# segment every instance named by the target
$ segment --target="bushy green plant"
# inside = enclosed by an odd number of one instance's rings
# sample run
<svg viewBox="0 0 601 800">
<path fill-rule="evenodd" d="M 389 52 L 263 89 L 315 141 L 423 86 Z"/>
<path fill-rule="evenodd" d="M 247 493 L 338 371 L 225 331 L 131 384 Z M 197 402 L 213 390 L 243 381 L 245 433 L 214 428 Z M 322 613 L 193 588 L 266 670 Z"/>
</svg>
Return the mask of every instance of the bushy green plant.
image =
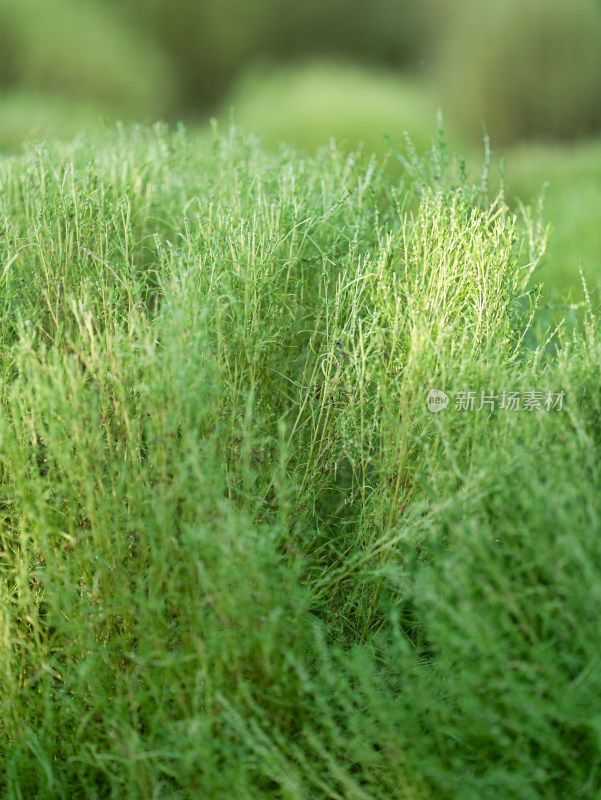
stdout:
<svg viewBox="0 0 601 800">
<path fill-rule="evenodd" d="M 537 290 L 532 281 L 548 232 L 536 213 L 511 214 L 501 193 L 488 194 L 488 165 L 472 180 L 438 134 L 426 158 L 391 142 L 389 154 L 405 169 L 403 182 L 392 179 L 375 158 L 342 154 L 333 144 L 311 159 L 286 146 L 273 156 L 235 130 L 210 142 L 165 130 L 138 128 L 95 143 L 82 138 L 69 146 L 48 144 L 0 162 L 0 531 L 0 716 L 1 792 L 5 797 L 374 798 L 559 798 L 599 793 L 598 669 L 600 366 L 601 340 L 594 308 L 587 306 L 585 328 L 554 335 L 534 325 Z M 565 391 L 564 410 L 429 410 L 426 397 L 432 388 L 448 392 Z"/>
</svg>

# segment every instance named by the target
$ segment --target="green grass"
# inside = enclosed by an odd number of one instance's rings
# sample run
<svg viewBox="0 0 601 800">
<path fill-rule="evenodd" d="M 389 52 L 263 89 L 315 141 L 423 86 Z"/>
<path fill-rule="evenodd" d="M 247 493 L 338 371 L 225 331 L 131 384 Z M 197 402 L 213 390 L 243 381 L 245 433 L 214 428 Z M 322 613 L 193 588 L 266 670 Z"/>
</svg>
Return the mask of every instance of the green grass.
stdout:
<svg viewBox="0 0 601 800">
<path fill-rule="evenodd" d="M 453 150 L 464 154 L 475 171 L 482 158 L 480 118 L 467 126 L 431 75 L 414 76 L 361 67 L 342 62 L 314 61 L 285 67 L 267 64 L 245 72 L 221 107 L 220 119 L 228 119 L 232 109 L 235 122 L 259 134 L 265 147 L 275 150 L 283 140 L 313 154 L 334 138 L 339 148 L 349 154 L 361 143 L 366 153 L 376 153 L 382 160 L 388 152 L 383 132 L 399 141 L 408 130 L 418 151 L 424 153 L 430 145 L 432 122 L 439 107 L 443 110 L 448 141 Z M 534 141 L 502 145 L 490 127 L 494 155 L 493 184 L 500 157 L 506 160 L 506 201 L 519 213 L 516 198 L 535 205 L 546 183 L 544 215 L 554 230 L 539 271 L 545 285 L 545 297 L 556 302 L 553 291 L 571 291 L 576 302 L 583 301 L 579 271 L 580 261 L 593 292 L 601 282 L 600 239 L 597 210 L 601 201 L 601 147 L 598 139 L 585 139 L 569 143 L 541 143 Z M 387 163 L 391 174 L 400 178 L 398 164 L 393 160 Z"/>
<path fill-rule="evenodd" d="M 118 131 L 100 143 L 81 137 L 70 145 L 47 143 L 0 162 L 0 594 L 0 742 L 3 798 L 209 798 L 465 800 L 594 797 L 601 793 L 599 678 L 601 337 L 595 310 L 589 303 L 583 328 L 547 331 L 536 313 L 536 273 L 548 234 L 543 220 L 526 208 L 518 219 L 488 187 L 486 172 L 467 177 L 438 134 L 426 160 L 403 150 L 404 180 L 393 179 L 377 159 L 328 147 L 310 158 L 287 146 L 272 155 L 235 130 L 209 141 L 159 128 Z M 481 393 L 565 391 L 562 410 L 477 410 Z M 432 414 L 425 400 L 433 387 L 452 396 L 448 409 Z M 476 410 L 456 411 L 454 399 L 461 390 L 477 392 Z"/>
</svg>

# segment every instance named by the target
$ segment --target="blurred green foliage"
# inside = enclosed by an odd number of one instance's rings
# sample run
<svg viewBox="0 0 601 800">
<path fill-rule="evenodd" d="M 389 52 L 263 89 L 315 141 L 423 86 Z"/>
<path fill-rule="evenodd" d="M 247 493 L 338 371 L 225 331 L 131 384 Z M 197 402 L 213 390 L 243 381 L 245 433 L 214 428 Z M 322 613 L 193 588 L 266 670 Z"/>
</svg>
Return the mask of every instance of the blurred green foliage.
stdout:
<svg viewBox="0 0 601 800">
<path fill-rule="evenodd" d="M 48 127 L 49 118 L 54 134 L 71 135 L 71 118 L 82 119 L 81 105 L 93 112 L 129 119 L 189 119 L 217 111 L 248 66 L 263 61 L 276 65 L 303 57 L 325 56 L 357 62 L 407 68 L 416 67 L 426 50 L 430 17 L 418 0 L 374 0 L 367 16 L 359 0 L 333 0 L 325 4 L 312 0 L 302 4 L 285 4 L 280 0 L 257 0 L 251 5 L 235 0 L 171 0 L 25 0 L 0 0 L 0 145 L 13 144 Z M 19 107 L 24 111 L 21 126 L 14 112 Z M 56 104 L 57 113 L 49 113 L 48 105 Z"/>
<path fill-rule="evenodd" d="M 373 0 L 367 11 L 360 0 L 310 0 L 298 5 L 277 0 L 256 0 L 251 4 L 233 0 L 0 0 L 0 140 L 5 139 L 3 113 L 6 98 L 29 96 L 56 99 L 57 104 L 86 104 L 109 115 L 137 119 L 188 119 L 235 104 L 246 105 L 240 93 L 240 77 L 263 63 L 274 73 L 298 61 L 327 59 L 372 68 L 384 68 L 421 83 L 421 89 L 443 108 L 447 122 L 456 121 L 478 143 L 484 121 L 496 145 L 528 138 L 573 138 L 601 131 L 601 5 L 598 0 L 509 0 Z M 369 115 L 370 103 L 357 109 L 348 130 L 352 137 L 355 120 Z M 374 115 L 373 126 L 376 131 L 381 115 Z"/>
<path fill-rule="evenodd" d="M 502 3 L 478 0 L 463 0 L 453 4 L 453 13 L 449 13 L 448 0 L 439 0 L 448 32 L 441 40 L 432 68 L 433 79 L 440 86 L 444 109 L 451 109 L 466 131 L 479 141 L 483 122 L 496 144 L 526 139 L 572 139 L 601 131 L 601 3 L 597 0 L 574 0 L 568 4 L 560 0 L 506 0 Z"/>
<path fill-rule="evenodd" d="M 581 263 L 596 303 L 600 301 L 601 253 L 601 229 L 598 222 L 598 210 L 601 206 L 601 139 L 576 144 L 562 143 L 550 145 L 521 144 L 512 148 L 508 154 L 506 178 L 508 198 L 512 201 L 516 196 L 533 203 L 544 190 L 544 215 L 553 228 L 540 275 L 547 285 L 563 289 L 572 288 L 576 299 L 583 297 L 578 268 Z"/>
<path fill-rule="evenodd" d="M 426 38 L 427 18 L 417 0 L 406 0 L 400 5 L 392 0 L 374 0 L 367 16 L 359 0 L 333 0 L 326 4 L 312 0 L 302 4 L 285 4 L 278 0 L 256 0 L 252 5 L 235 0 L 173 0 L 167 4 L 166 0 L 19 0 L 0 0 L 0 85 L 4 88 L 24 87 L 95 99 L 120 112 L 132 102 L 134 113 L 149 111 L 159 115 L 174 109 L 198 108 L 219 100 L 247 60 L 266 55 L 277 58 L 324 53 L 386 63 L 397 66 L 415 62 Z"/>
<path fill-rule="evenodd" d="M 275 147 L 281 142 L 291 142 L 311 153 L 334 137 L 340 146 L 351 151 L 358 142 L 363 142 L 365 151 L 383 157 L 387 149 L 384 135 L 402 136 L 404 130 L 408 132 L 419 151 L 425 150 L 431 145 L 431 132 L 437 109 L 433 93 L 418 79 L 407 76 L 400 77 L 392 71 L 365 67 L 326 60 L 314 60 L 273 70 L 268 63 L 247 71 L 235 84 L 223 108 L 222 118 L 232 108 L 235 123 L 260 134 L 266 146 Z M 445 126 L 454 146 L 461 141 L 458 133 Z"/>
<path fill-rule="evenodd" d="M 134 116 L 161 115 L 174 109 L 177 83 L 171 59 L 151 38 L 143 35 L 131 22 L 121 18 L 101 3 L 70 0 L 25 0 L 0 0 L 0 84 L 5 94 L 26 91 L 81 103 L 92 103 L 109 112 Z"/>
<path fill-rule="evenodd" d="M 220 100 L 233 79 L 249 61 L 267 56 L 278 59 L 325 55 L 398 67 L 416 65 L 423 56 L 429 36 L 430 15 L 426 4 L 417 0 L 372 0 L 367 14 L 362 0 L 307 0 L 303 3 L 286 3 L 281 0 L 256 0 L 251 4 L 235 0 L 204 0 L 200 3 L 189 0 L 119 0 L 112 0 L 117 7 L 127 11 L 131 19 L 139 20 L 144 28 L 174 59 L 187 104 L 197 106 Z"/>
</svg>

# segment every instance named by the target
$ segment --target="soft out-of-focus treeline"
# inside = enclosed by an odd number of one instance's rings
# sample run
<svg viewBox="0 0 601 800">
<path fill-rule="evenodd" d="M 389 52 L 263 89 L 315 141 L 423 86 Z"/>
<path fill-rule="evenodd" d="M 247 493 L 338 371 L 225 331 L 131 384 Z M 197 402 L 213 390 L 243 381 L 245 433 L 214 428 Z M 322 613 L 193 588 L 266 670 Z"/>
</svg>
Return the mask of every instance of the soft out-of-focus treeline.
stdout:
<svg viewBox="0 0 601 800">
<path fill-rule="evenodd" d="M 182 100 L 186 106 L 198 107 L 219 100 L 246 64 L 258 58 L 280 60 L 326 54 L 364 62 L 368 61 L 397 67 L 410 65 L 418 60 L 428 38 L 430 16 L 420 0 L 371 0 L 368 9 L 361 0 L 306 0 L 302 3 L 289 3 L 282 0 L 255 0 L 251 3 L 234 0 L 107 0 L 128 14 L 129 20 L 138 20 L 143 30 L 170 55 L 177 72 Z"/>
<path fill-rule="evenodd" d="M 82 109 L 130 119 L 191 119 L 227 106 L 229 96 L 239 97 L 240 79 L 253 64 L 266 64 L 285 69 L 286 64 L 323 57 L 370 68 L 381 68 L 423 90 L 469 138 L 480 137 L 483 121 L 497 144 L 526 139 L 571 139 L 601 132 L 601 1 L 593 0 L 383 0 L 305 0 L 300 4 L 275 0 L 75 0 L 0 0 L 0 140 L 14 118 L 15 131 L 19 130 L 18 118 L 35 120 L 35 109 L 55 118 L 80 114 Z"/>
<path fill-rule="evenodd" d="M 108 113 L 134 117 L 186 117 L 215 107 L 247 64 L 267 57 L 277 61 L 322 54 L 353 60 L 400 67 L 415 63 L 428 37 L 428 18 L 417 0 L 373 0 L 367 12 L 360 0 L 308 0 L 298 5 L 277 0 L 161 0 L 0 0 L 0 90 L 5 99 L 22 92 L 31 97 L 53 97 L 57 103 L 86 103 L 100 107 Z"/>
<path fill-rule="evenodd" d="M 437 76 L 449 107 L 465 126 L 472 126 L 483 118 L 498 142 L 509 142 L 525 138 L 572 139 L 601 132 L 601 0 L 501 0 L 448 0 L 446 13 L 449 35 L 442 37 L 437 57 Z"/>
<path fill-rule="evenodd" d="M 0 85 L 3 95 L 20 92 L 97 105 L 109 112 L 123 113 L 129 109 L 133 114 L 157 111 L 162 114 L 171 104 L 172 93 L 178 84 L 172 57 L 154 39 L 124 15 L 102 3 L 89 0 L 0 0 Z"/>
</svg>

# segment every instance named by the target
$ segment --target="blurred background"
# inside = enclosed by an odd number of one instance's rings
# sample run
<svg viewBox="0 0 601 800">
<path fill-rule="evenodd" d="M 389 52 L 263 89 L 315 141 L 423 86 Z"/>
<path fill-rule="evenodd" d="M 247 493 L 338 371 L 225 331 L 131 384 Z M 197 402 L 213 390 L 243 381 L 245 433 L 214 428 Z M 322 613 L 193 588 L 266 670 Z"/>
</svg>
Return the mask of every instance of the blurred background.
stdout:
<svg viewBox="0 0 601 800">
<path fill-rule="evenodd" d="M 0 152 L 17 152 L 25 142 L 52 136 L 65 137 L 115 121 L 184 121 L 186 126 L 206 133 L 208 117 L 216 117 L 224 130 L 231 121 L 259 134 L 269 148 L 287 140 L 310 152 L 334 138 L 347 150 L 363 141 L 366 152 L 386 153 L 385 133 L 401 147 L 407 130 L 419 150 L 426 150 L 434 133 L 438 109 L 442 111 L 449 145 L 476 170 L 482 158 L 483 124 L 491 138 L 494 158 L 506 157 L 507 198 L 536 199 L 547 182 L 545 216 L 554 228 L 541 277 L 549 287 L 573 287 L 576 301 L 581 295 L 578 267 L 581 261 L 591 289 L 599 284 L 601 272 L 601 0 L 389 0 L 306 0 L 298 4 L 277 0 L 34 0 L 0 0 Z"/>
</svg>

